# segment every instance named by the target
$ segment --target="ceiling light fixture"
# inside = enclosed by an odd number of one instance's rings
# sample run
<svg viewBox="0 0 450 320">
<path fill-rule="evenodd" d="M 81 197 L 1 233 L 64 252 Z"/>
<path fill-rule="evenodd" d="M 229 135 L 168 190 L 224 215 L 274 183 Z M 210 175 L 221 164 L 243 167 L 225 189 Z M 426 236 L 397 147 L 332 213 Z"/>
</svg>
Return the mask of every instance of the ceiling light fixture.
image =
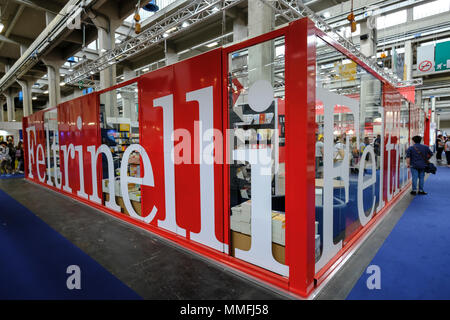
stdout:
<svg viewBox="0 0 450 320">
<path fill-rule="evenodd" d="M 206 45 L 206 47 L 210 48 L 218 45 L 218 42 L 216 41 L 217 42 L 213 42 Z"/>
</svg>

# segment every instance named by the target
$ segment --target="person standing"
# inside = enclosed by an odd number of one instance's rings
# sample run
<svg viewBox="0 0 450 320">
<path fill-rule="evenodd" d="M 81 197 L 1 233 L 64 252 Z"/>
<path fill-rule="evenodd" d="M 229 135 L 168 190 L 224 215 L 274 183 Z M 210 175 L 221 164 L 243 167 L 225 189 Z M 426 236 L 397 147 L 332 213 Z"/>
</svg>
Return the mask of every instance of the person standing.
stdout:
<svg viewBox="0 0 450 320">
<path fill-rule="evenodd" d="M 425 169 L 427 165 L 428 160 L 433 154 L 428 146 L 421 144 L 422 137 L 418 136 L 414 136 L 412 139 L 414 144 L 407 149 L 406 154 L 406 159 L 407 167 L 410 168 L 412 176 L 412 189 L 411 194 L 414 195 L 418 194 L 423 195 L 428 194 L 424 190 L 424 183 Z M 419 181 L 418 190 L 417 187 L 417 182 Z"/>
<path fill-rule="evenodd" d="M 11 159 L 9 154 L 9 150 L 7 146 L 6 142 L 2 141 L 1 143 L 0 141 L 0 172 L 3 174 L 1 175 L 6 174 L 8 177 L 10 174 L 10 163 Z"/>
<path fill-rule="evenodd" d="M 446 139 L 448 140 L 446 141 L 444 147 L 447 163 L 447 167 L 449 167 L 450 169 L 450 139 Z"/>
<path fill-rule="evenodd" d="M 318 178 L 322 178 L 323 166 L 324 145 L 324 140 L 323 136 L 320 136 L 318 141 L 316 141 L 315 151 L 316 165 L 316 172 L 315 177 Z"/>
<path fill-rule="evenodd" d="M 439 134 L 436 140 L 436 153 L 437 151 L 436 158 L 438 163 L 441 163 L 442 159 L 442 153 L 444 150 L 445 141 L 444 140 L 442 134 Z"/>
<path fill-rule="evenodd" d="M 17 146 L 16 151 L 16 159 L 18 160 L 18 164 L 17 168 L 16 173 L 24 173 L 24 154 L 23 145 L 22 141 L 20 141 Z"/>
<path fill-rule="evenodd" d="M 15 159 L 16 161 L 15 154 L 15 147 L 13 141 L 14 140 L 10 137 L 9 136 L 7 146 L 9 151 L 10 163 L 10 169 L 13 173 L 15 170 Z"/>
</svg>

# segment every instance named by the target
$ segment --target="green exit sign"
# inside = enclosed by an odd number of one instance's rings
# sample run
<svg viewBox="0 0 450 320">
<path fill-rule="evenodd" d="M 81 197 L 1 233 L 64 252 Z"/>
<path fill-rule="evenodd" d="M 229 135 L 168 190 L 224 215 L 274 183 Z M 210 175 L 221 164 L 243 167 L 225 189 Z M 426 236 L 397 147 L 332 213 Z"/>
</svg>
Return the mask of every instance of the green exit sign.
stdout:
<svg viewBox="0 0 450 320">
<path fill-rule="evenodd" d="M 450 70 L 450 41 L 446 41 L 448 42 L 437 43 L 435 47 L 435 70 L 438 71 L 446 70 Z"/>
</svg>

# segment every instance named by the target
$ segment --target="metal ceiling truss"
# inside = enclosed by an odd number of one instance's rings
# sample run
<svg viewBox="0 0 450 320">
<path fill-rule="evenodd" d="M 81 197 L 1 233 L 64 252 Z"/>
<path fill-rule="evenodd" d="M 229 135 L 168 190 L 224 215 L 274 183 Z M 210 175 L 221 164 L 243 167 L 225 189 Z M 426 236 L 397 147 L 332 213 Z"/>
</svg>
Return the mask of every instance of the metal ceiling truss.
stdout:
<svg viewBox="0 0 450 320">
<path fill-rule="evenodd" d="M 275 12 L 284 18 L 289 22 L 296 20 L 300 18 L 307 17 L 315 23 L 316 27 L 328 35 L 354 55 L 364 63 L 377 74 L 388 81 L 393 87 L 405 87 L 422 85 L 422 79 L 402 80 L 378 66 L 376 58 L 370 58 L 361 53 L 358 47 L 350 41 L 342 36 L 331 26 L 318 15 L 306 6 L 299 0 L 259 0 L 273 8 Z"/>
<path fill-rule="evenodd" d="M 97 59 L 82 64 L 78 67 L 69 75 L 65 76 L 65 82 L 74 84 L 87 78 L 96 73 L 124 60 L 132 57 L 151 47 L 161 43 L 180 33 L 184 32 L 193 26 L 199 24 L 206 19 L 219 14 L 224 10 L 232 7 L 244 1 L 242 0 L 195 0 L 182 7 L 172 14 L 152 25 L 140 34 L 118 45 L 113 49 L 106 52 Z"/>
<path fill-rule="evenodd" d="M 132 57 L 151 47 L 161 43 L 170 38 L 189 29 L 191 26 L 199 24 L 204 20 L 220 13 L 224 10 L 243 2 L 243 0 L 194 0 L 167 17 L 153 25 L 140 34 L 118 45 L 113 49 L 106 52 L 95 60 L 87 61 L 79 66 L 70 74 L 65 77 L 65 83 L 76 85 L 83 83 L 93 75 L 107 68 L 111 65 L 116 64 L 124 60 Z M 332 27 L 319 16 L 301 2 L 297 0 L 259 0 L 274 9 L 277 14 L 290 22 L 300 18 L 307 17 L 315 23 L 316 27 L 326 33 L 359 59 L 364 62 L 367 66 L 395 87 L 405 87 L 422 85 L 422 79 L 414 79 L 406 81 L 400 79 L 378 66 L 376 58 L 370 58 L 362 54 L 357 46 L 347 39 L 342 36 Z M 94 84 L 87 84 L 84 86 L 91 86 Z"/>
</svg>

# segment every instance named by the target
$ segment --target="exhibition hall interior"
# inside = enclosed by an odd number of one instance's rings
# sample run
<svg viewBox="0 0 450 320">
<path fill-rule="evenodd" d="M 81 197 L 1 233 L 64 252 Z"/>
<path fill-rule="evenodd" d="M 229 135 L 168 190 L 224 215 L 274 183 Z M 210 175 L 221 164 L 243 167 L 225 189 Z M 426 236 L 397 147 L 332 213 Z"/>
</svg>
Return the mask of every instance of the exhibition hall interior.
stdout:
<svg viewBox="0 0 450 320">
<path fill-rule="evenodd" d="M 0 300 L 153 300 L 179 301 L 168 311 L 174 317 L 276 316 L 278 300 L 442 300 L 450 299 L 449 249 L 450 121 L 450 0 L 303 0 L 0 0 Z"/>
</svg>

